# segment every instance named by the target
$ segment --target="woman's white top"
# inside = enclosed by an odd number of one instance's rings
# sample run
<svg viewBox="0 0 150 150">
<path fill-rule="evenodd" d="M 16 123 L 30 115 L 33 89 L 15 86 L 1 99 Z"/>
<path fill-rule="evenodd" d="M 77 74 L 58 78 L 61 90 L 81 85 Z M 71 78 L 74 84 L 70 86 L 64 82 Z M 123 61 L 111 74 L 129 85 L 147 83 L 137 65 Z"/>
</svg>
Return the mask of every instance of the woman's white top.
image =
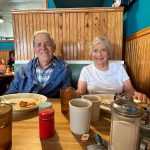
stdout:
<svg viewBox="0 0 150 150">
<path fill-rule="evenodd" d="M 129 79 L 129 77 L 125 69 L 122 64 L 114 63 L 109 63 L 109 69 L 106 71 L 99 70 L 93 65 L 95 64 L 91 64 L 84 67 L 83 68 L 80 74 L 79 81 L 83 81 L 87 83 L 87 89 L 88 93 L 93 94 L 100 93 L 113 94 L 117 92 L 122 92 L 123 90 L 123 82 Z"/>
</svg>

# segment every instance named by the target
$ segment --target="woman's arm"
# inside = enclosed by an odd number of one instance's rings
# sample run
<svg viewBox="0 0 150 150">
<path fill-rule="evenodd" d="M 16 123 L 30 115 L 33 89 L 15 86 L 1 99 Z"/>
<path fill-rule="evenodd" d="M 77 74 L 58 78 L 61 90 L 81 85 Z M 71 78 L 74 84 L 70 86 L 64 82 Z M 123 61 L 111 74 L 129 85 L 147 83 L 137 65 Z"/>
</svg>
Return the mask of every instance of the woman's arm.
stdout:
<svg viewBox="0 0 150 150">
<path fill-rule="evenodd" d="M 85 94 L 86 94 L 87 88 L 87 83 L 83 81 L 78 81 L 78 84 L 76 92 L 75 90 L 76 97 L 80 97 Z"/>
<path fill-rule="evenodd" d="M 123 88 L 124 94 L 125 92 L 128 96 L 129 94 L 129 97 L 133 97 L 132 98 L 140 100 L 140 101 L 149 103 L 150 101 L 150 100 L 146 95 L 136 91 L 133 87 L 131 83 L 130 79 L 129 79 L 123 82 Z"/>
</svg>

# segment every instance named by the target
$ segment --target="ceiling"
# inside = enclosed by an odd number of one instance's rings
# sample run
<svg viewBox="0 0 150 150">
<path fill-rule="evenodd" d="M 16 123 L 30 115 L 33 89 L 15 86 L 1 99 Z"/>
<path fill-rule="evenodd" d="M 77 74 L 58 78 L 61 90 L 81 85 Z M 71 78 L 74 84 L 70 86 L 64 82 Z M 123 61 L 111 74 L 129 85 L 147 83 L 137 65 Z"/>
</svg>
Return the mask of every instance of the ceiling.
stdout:
<svg viewBox="0 0 150 150">
<path fill-rule="evenodd" d="M 12 20 L 11 11 L 15 9 L 23 10 L 28 9 L 35 9 L 46 8 L 46 1 L 44 0 L 0 0 L 0 16 L 1 14 L 4 18 L 4 22 L 0 24 L 0 36 L 13 36 L 12 25 Z"/>
<path fill-rule="evenodd" d="M 45 0 L 0 0 L 0 10 L 2 15 L 4 16 L 5 20 L 11 22 L 11 10 L 16 9 L 24 9 L 22 10 L 26 9 L 41 8 L 45 8 L 45 3 L 43 1 Z"/>
</svg>

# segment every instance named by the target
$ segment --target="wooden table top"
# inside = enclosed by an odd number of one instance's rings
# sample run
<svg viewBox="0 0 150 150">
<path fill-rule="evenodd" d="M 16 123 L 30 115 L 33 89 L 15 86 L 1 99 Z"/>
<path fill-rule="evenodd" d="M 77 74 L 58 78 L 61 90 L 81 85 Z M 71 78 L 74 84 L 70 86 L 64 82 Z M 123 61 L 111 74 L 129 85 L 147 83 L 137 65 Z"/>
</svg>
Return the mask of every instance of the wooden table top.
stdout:
<svg viewBox="0 0 150 150">
<path fill-rule="evenodd" d="M 7 73 L 0 73 L 0 78 L 10 77 L 14 77 L 14 72 L 11 72 Z"/>
<path fill-rule="evenodd" d="M 69 115 L 65 115 L 61 113 L 61 109 L 60 100 L 58 99 L 49 99 L 47 100 L 53 103 L 53 107 L 55 111 L 55 126 L 56 132 L 54 136 L 49 139 L 44 140 L 40 140 L 39 135 L 39 119 L 37 110 L 35 111 L 29 112 L 22 117 L 15 117 L 13 121 L 12 136 L 12 150 L 64 150 L 72 150 L 70 149 L 77 150 L 82 150 L 87 149 L 87 146 L 95 143 L 92 135 L 95 133 L 99 133 L 107 142 L 109 141 L 110 125 L 110 114 L 104 113 L 101 112 L 99 121 L 95 123 L 92 123 L 90 127 L 90 133 L 89 131 L 90 136 L 89 140 L 85 143 L 84 143 L 79 139 L 81 139 L 81 135 L 77 135 L 73 134 L 70 130 L 69 119 Z"/>
</svg>

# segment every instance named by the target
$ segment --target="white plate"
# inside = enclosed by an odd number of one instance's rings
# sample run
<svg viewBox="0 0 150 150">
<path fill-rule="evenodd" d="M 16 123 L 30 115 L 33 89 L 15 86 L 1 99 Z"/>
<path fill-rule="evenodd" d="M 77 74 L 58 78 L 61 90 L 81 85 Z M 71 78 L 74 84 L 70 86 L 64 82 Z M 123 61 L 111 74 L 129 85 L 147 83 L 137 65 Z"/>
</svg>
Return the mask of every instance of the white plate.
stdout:
<svg viewBox="0 0 150 150">
<path fill-rule="evenodd" d="M 37 109 L 38 105 L 43 102 L 47 101 L 47 97 L 39 94 L 29 93 L 20 93 L 16 94 L 12 94 L 6 95 L 0 97 L 1 98 L 1 102 L 11 103 L 15 103 L 17 104 L 12 104 L 13 109 L 13 113 L 20 113 L 20 112 L 22 113 Z M 30 108 L 26 107 L 28 108 L 24 107 L 20 107 L 19 103 L 22 101 L 30 103 L 35 102 L 36 105 L 34 106 L 28 107 Z"/>
<path fill-rule="evenodd" d="M 101 98 L 101 102 L 102 102 L 100 106 L 100 109 L 105 112 L 109 112 L 109 114 L 111 110 L 109 106 L 106 106 L 102 104 L 104 103 L 111 104 L 111 103 L 114 99 L 114 94 L 95 94 L 95 95 L 100 97 Z"/>
</svg>

